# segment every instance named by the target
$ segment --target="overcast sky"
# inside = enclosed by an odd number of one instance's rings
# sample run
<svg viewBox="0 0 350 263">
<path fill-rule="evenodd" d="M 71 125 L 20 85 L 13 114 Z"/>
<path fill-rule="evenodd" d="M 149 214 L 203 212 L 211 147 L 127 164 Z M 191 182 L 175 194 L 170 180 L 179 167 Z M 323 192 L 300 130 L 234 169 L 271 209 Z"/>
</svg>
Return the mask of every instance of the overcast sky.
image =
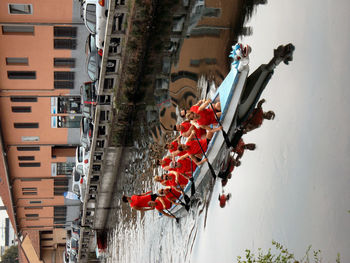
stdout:
<svg viewBox="0 0 350 263">
<path fill-rule="evenodd" d="M 263 108 L 267 110 L 274 109 L 277 118 L 273 121 L 266 121 L 261 129 L 255 131 L 245 137 L 245 142 L 256 142 L 258 147 L 255 152 L 245 154 L 241 167 L 237 169 L 235 175 L 226 188 L 233 196 L 227 208 L 221 209 L 218 205 L 217 196 L 222 189 L 217 183 L 209 211 L 207 228 L 199 234 L 192 259 L 193 262 L 232 262 L 239 255 L 243 255 L 246 248 L 253 249 L 270 247 L 272 239 L 283 243 L 300 257 L 309 245 L 321 250 L 325 262 L 335 262 L 336 253 L 340 251 L 342 262 L 350 262 L 350 169 L 350 115 L 349 111 L 350 93 L 349 83 L 350 35 L 350 2 L 345 0 L 332 1 L 270 0 L 266 6 L 260 6 L 249 24 L 253 27 L 253 35 L 242 40 L 253 47 L 250 67 L 252 72 L 259 64 L 268 62 L 272 55 L 272 49 L 281 44 L 292 42 L 296 47 L 294 61 L 288 66 L 281 64 L 276 70 L 274 75 L 262 97 L 267 98 Z"/>
</svg>

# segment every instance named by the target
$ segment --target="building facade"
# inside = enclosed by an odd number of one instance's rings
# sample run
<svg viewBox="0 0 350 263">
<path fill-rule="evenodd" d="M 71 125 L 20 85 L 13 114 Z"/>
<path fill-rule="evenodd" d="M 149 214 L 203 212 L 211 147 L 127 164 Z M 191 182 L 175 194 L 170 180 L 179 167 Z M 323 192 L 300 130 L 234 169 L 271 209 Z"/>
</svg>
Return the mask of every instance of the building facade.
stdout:
<svg viewBox="0 0 350 263">
<path fill-rule="evenodd" d="M 80 139 L 81 104 L 80 85 L 88 79 L 85 69 L 86 56 L 83 54 L 88 33 L 80 16 L 80 1 L 68 0 L 53 1 L 49 0 L 0 1 L 0 119 L 3 154 L 3 164 L 0 171 L 2 182 L 7 182 L 7 192 L 0 195 L 8 195 L 5 205 L 8 209 L 13 205 L 12 221 L 18 234 L 29 233 L 30 239 L 40 245 L 33 244 L 39 258 L 48 262 L 57 257 L 56 262 L 61 262 L 64 249 L 66 233 L 65 227 L 78 216 L 80 202 L 65 200 L 63 193 L 70 190 L 71 172 L 75 162 L 75 151 Z"/>
</svg>

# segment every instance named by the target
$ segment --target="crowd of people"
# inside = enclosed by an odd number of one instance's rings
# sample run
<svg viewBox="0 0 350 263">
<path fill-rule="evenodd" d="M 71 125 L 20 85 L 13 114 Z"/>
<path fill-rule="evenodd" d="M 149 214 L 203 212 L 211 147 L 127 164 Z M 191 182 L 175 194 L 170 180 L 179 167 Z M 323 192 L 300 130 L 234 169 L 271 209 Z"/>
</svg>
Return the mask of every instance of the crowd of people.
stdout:
<svg viewBox="0 0 350 263">
<path fill-rule="evenodd" d="M 184 205 L 187 209 L 189 205 L 180 200 L 181 195 L 186 196 L 183 190 L 192 178 L 193 174 L 197 167 L 208 161 L 204 154 L 206 152 L 209 143 L 215 132 L 222 130 L 222 126 L 217 122 L 221 115 L 221 107 L 220 102 L 214 103 L 210 100 L 200 100 L 188 110 L 184 109 L 180 110 L 180 115 L 184 120 L 183 122 L 174 126 L 174 131 L 179 133 L 175 140 L 165 144 L 165 148 L 169 154 L 155 163 L 164 171 L 162 175 L 158 175 L 154 177 L 154 182 L 164 186 L 155 193 L 147 192 L 139 195 L 123 196 L 122 200 L 130 205 L 131 208 L 141 211 L 156 210 L 168 217 L 177 219 L 171 212 L 170 209 L 173 205 Z M 271 111 L 267 112 L 263 112 L 262 105 L 266 101 L 262 99 L 247 120 L 241 125 L 245 133 L 260 127 L 264 119 L 273 119 L 276 115 Z M 233 158 L 228 166 L 228 172 L 218 176 L 222 179 L 222 185 L 224 186 L 230 177 L 234 167 L 238 166 L 245 150 L 255 150 L 255 144 L 245 144 L 242 138 L 239 142 L 232 150 L 237 156 Z M 229 195 L 223 195 L 219 197 L 221 207 L 224 207 Z"/>
</svg>

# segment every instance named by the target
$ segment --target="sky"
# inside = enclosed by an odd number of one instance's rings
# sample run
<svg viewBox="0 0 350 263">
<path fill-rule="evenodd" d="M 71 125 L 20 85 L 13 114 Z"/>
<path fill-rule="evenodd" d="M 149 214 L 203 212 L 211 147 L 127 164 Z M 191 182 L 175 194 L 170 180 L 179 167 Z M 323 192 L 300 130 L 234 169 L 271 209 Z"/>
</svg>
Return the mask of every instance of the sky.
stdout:
<svg viewBox="0 0 350 263">
<path fill-rule="evenodd" d="M 245 136 L 245 141 L 257 143 L 257 151 L 245 153 L 241 166 L 237 169 L 224 191 L 233 195 L 226 209 L 219 208 L 217 197 L 221 191 L 221 186 L 216 183 L 212 201 L 209 208 L 207 225 L 201 229 L 194 248 L 192 262 L 231 262 L 246 249 L 269 248 L 272 240 L 279 241 L 301 258 L 310 244 L 316 250 L 321 249 L 324 262 L 334 262 L 338 251 L 343 262 L 350 262 L 350 169 L 350 127 L 348 105 L 350 98 L 349 80 L 350 72 L 348 62 L 350 58 L 350 2 L 343 0 L 333 1 L 269 0 L 267 5 L 258 7 L 257 12 L 248 24 L 253 27 L 253 35 L 241 40 L 245 43 L 251 45 L 250 66 L 251 72 L 262 63 L 267 63 L 272 57 L 272 50 L 280 44 L 293 43 L 296 48 L 293 61 L 287 66 L 280 64 L 262 96 L 267 101 L 262 107 L 267 110 L 275 110 L 276 116 L 275 121 L 266 121 L 261 128 Z"/>
</svg>

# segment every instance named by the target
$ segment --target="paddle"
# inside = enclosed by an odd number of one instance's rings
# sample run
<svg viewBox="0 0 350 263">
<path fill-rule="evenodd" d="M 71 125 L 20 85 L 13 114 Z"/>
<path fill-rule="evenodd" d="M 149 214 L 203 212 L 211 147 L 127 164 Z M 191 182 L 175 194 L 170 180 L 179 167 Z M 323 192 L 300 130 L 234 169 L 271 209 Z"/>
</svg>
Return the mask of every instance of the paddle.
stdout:
<svg viewBox="0 0 350 263">
<path fill-rule="evenodd" d="M 190 203 L 190 197 L 187 196 L 184 191 L 180 184 L 178 184 L 178 185 L 182 192 L 185 200 L 186 204 Z"/>
<path fill-rule="evenodd" d="M 224 129 L 222 129 L 222 133 L 226 144 L 229 149 L 231 147 L 231 143 L 226 132 L 225 133 Z M 213 106 L 211 102 L 210 105 L 212 109 L 217 122 L 218 122 L 219 125 L 223 128 L 223 127 L 218 117 L 217 116 Z"/>
<path fill-rule="evenodd" d="M 207 163 L 212 175 L 214 179 L 216 179 L 216 175 L 214 170 L 207 157 L 204 150 L 203 149 L 196 134 L 194 134 L 197 141 L 199 145 L 204 156 L 207 160 Z"/>
<path fill-rule="evenodd" d="M 176 223 L 179 223 L 179 218 L 178 218 L 172 213 L 167 209 L 165 210 L 172 216 L 173 216 L 176 221 Z"/>
<path fill-rule="evenodd" d="M 182 202 L 171 190 L 172 189 L 169 190 L 172 195 L 178 200 L 181 205 L 185 207 L 186 211 L 189 211 L 190 207 L 189 205 Z"/>
<path fill-rule="evenodd" d="M 193 176 L 193 162 L 191 158 L 191 179 L 190 177 L 191 185 L 191 195 L 192 197 L 195 193 L 195 184 Z"/>
</svg>

